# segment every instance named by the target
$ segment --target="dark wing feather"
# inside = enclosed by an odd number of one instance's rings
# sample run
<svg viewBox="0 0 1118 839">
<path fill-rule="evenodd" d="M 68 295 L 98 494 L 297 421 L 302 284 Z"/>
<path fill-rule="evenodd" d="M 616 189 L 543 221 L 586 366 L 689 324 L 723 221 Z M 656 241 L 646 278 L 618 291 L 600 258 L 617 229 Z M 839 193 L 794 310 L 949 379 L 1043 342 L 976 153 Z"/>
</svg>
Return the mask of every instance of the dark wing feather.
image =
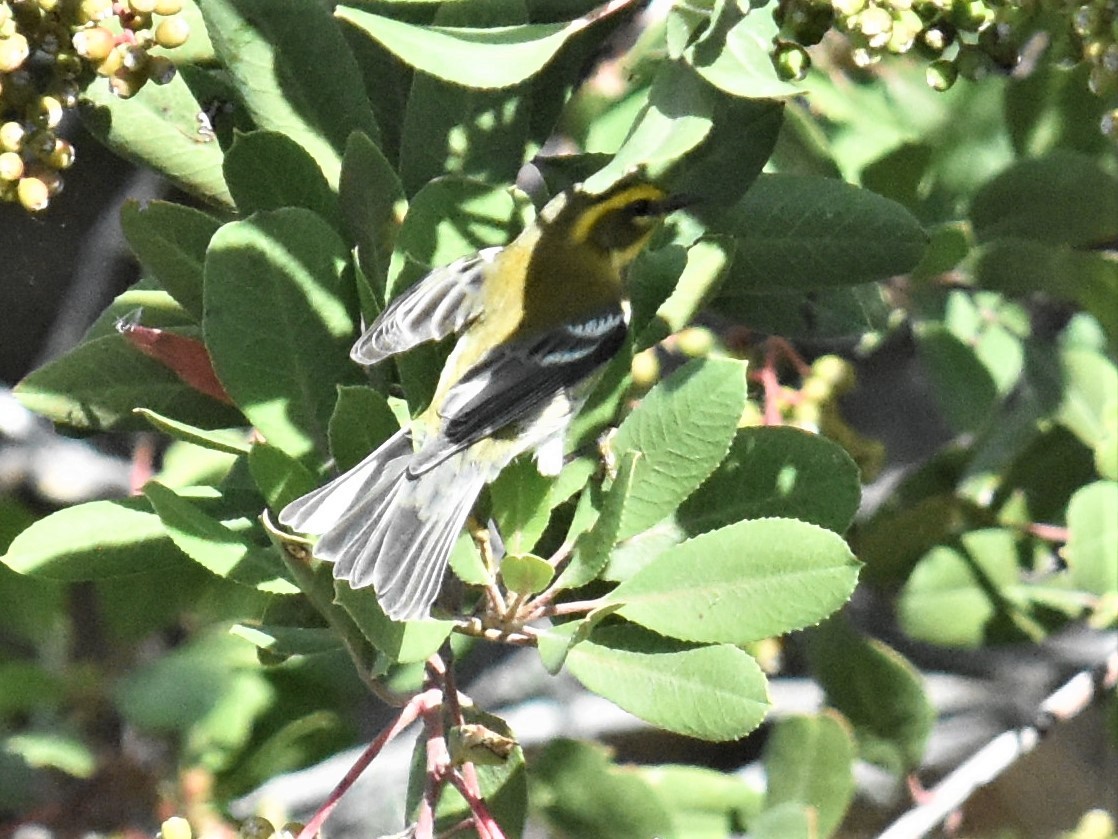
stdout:
<svg viewBox="0 0 1118 839">
<path fill-rule="evenodd" d="M 446 445 L 424 447 L 408 466 L 411 474 L 421 474 L 451 455 L 515 422 L 528 418 L 549 403 L 559 392 L 584 380 L 616 354 L 626 339 L 626 321 L 623 311 L 620 307 L 600 312 L 587 320 L 565 325 L 530 339 L 510 342 L 491 351 L 450 389 L 439 412 L 442 419 L 441 435 Z"/>
</svg>

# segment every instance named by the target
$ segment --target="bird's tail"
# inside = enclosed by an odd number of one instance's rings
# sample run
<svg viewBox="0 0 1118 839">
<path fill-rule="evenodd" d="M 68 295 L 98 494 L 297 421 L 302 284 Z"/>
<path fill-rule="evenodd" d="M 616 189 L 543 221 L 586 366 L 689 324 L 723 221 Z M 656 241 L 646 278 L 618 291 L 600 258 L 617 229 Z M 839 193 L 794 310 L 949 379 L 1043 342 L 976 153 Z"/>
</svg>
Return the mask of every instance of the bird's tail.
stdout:
<svg viewBox="0 0 1118 839">
<path fill-rule="evenodd" d="M 403 429 L 355 467 L 314 492 L 291 503 L 280 514 L 280 521 L 298 531 L 322 535 L 312 551 L 317 558 L 334 563 L 334 577 L 346 580 L 354 589 L 373 585 L 384 613 L 396 621 L 424 618 L 437 595 L 451 550 L 488 475 L 462 451 L 419 476 L 409 474 L 408 466 L 413 453 L 411 439 Z"/>
</svg>

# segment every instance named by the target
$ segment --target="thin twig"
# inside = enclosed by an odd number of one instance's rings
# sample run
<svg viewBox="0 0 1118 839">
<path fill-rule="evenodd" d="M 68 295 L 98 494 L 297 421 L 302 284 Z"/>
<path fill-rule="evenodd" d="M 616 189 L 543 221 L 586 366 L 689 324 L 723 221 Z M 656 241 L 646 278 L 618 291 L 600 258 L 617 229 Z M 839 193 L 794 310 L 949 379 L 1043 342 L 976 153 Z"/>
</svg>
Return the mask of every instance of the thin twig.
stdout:
<svg viewBox="0 0 1118 839">
<path fill-rule="evenodd" d="M 537 643 L 538 632 L 532 628 L 525 626 L 515 631 L 487 626 L 480 619 L 476 618 L 463 618 L 455 621 L 455 630 L 462 634 L 501 643 L 519 646 L 533 646 Z"/>
<path fill-rule="evenodd" d="M 595 600 L 575 601 L 551 605 L 545 603 L 542 607 L 538 607 L 532 610 L 528 617 L 529 620 L 535 620 L 544 617 L 570 615 L 590 612 L 603 606 L 606 602 L 604 598 L 593 599 Z"/>
<path fill-rule="evenodd" d="M 479 835 L 479 839 L 505 839 L 503 832 L 493 817 L 480 793 L 476 771 L 472 763 L 466 763 L 459 769 L 453 770 L 449 776 L 449 780 L 462 795 L 469 806 L 474 818 L 474 826 Z"/>
<path fill-rule="evenodd" d="M 1118 682 L 1118 653 L 1112 653 L 1104 664 L 1092 671 L 1081 671 L 1042 702 L 1033 724 L 1011 731 L 1005 732 L 995 738 L 926 793 L 922 803 L 905 813 L 880 835 L 878 839 L 915 839 L 925 836 L 962 806 L 975 791 L 995 779 L 1016 761 L 1033 750 L 1053 724 L 1071 719 L 1087 707 L 1105 691 L 1114 689 Z"/>
<path fill-rule="evenodd" d="M 325 821 L 343 797 L 373 760 L 392 739 L 420 717 L 428 714 L 432 707 L 437 707 L 441 701 L 441 692 L 435 688 L 416 695 L 402 708 L 395 721 L 377 736 L 364 751 L 343 778 L 330 793 L 325 802 L 316 812 L 300 833 L 297 839 L 313 839 L 320 831 Z"/>
</svg>

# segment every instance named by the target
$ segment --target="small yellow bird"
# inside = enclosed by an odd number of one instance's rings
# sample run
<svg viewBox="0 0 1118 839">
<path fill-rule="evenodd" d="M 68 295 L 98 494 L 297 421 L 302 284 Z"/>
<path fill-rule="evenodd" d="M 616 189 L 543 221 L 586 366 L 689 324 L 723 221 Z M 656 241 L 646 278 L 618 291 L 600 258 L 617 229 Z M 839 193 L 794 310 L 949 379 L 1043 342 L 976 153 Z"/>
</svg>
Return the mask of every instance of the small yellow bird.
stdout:
<svg viewBox="0 0 1118 839">
<path fill-rule="evenodd" d="M 557 475 L 563 463 L 565 433 L 603 366 L 625 343 L 628 316 L 622 275 L 666 215 L 686 204 L 634 173 L 599 195 L 574 186 L 544 206 L 537 219 L 506 247 L 487 248 L 435 270 L 397 297 L 355 343 L 350 357 L 367 366 L 428 341 L 461 334 L 446 363 L 429 407 L 351 470 L 284 507 L 279 521 L 296 531 L 320 535 L 312 554 L 334 564 L 334 576 L 355 588 L 373 586 L 383 611 L 396 621 L 426 618 L 441 586 L 450 552 L 480 491 L 517 455 L 534 449 L 541 474 Z"/>
</svg>

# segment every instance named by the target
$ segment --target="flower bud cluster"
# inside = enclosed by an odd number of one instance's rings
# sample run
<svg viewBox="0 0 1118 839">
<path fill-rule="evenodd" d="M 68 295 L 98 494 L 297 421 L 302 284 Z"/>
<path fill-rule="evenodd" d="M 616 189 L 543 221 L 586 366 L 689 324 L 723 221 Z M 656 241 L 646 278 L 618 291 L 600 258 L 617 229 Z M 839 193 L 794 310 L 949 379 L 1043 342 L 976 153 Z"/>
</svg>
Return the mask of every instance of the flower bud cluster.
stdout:
<svg viewBox="0 0 1118 839">
<path fill-rule="evenodd" d="M 1051 60 L 1089 64 L 1089 88 L 1112 106 L 1118 105 L 1118 0 L 779 0 L 774 15 L 782 30 L 774 45 L 773 59 L 785 78 L 801 78 L 811 62 L 804 48 L 816 44 L 831 29 L 842 33 L 851 41 L 853 63 L 865 68 L 887 55 L 914 54 L 926 62 L 927 84 L 940 91 L 950 88 L 960 76 L 974 81 L 994 72 L 1008 72 L 1017 66 L 1026 43 L 1048 44 Z M 1111 107 L 1102 124 L 1103 132 L 1118 140 L 1118 108 Z"/>
<path fill-rule="evenodd" d="M 20 203 L 29 213 L 44 210 L 63 186 L 62 172 L 75 161 L 74 147 L 58 134 L 65 113 L 77 105 L 80 92 L 99 76 L 106 78 L 114 94 L 126 98 L 135 94 L 146 82 L 167 83 L 174 77 L 174 65 L 167 57 L 149 52 L 156 46 L 171 48 L 184 44 L 190 30 L 182 14 L 182 0 L 0 0 L 0 200 Z"/>
</svg>

